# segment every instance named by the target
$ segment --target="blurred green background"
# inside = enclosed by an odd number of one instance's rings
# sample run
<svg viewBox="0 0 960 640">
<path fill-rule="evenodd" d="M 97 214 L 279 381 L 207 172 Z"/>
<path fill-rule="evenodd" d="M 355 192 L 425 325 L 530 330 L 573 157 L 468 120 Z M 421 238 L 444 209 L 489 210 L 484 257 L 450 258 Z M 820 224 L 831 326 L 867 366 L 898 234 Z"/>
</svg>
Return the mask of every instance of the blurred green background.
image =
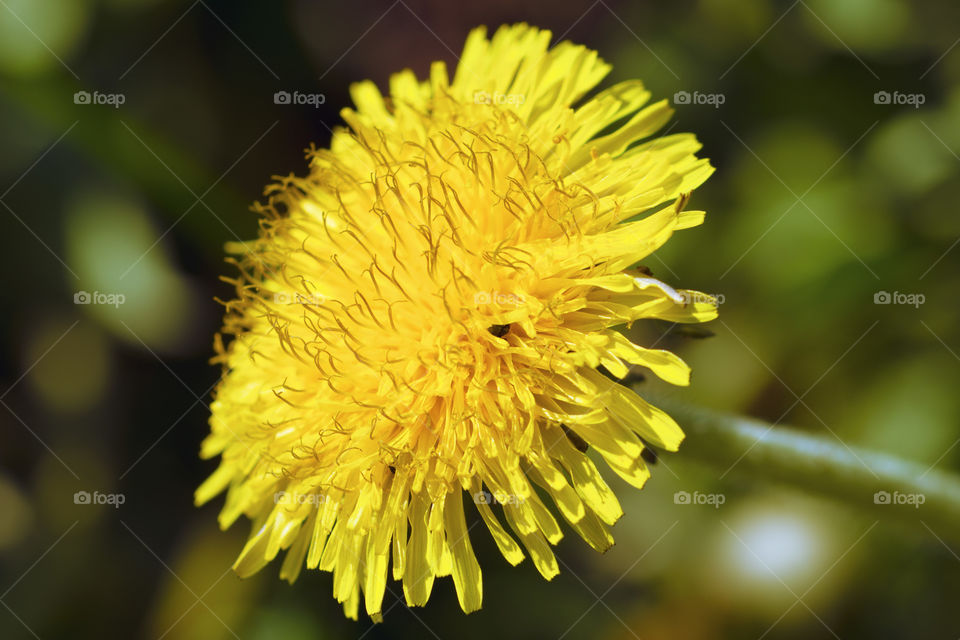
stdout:
<svg viewBox="0 0 960 640">
<path fill-rule="evenodd" d="M 304 173 L 303 147 L 327 144 L 351 82 L 370 77 L 383 86 L 390 73 L 408 65 L 423 76 L 434 58 L 454 63 L 469 28 L 525 20 L 595 49 L 615 66 L 608 83 L 640 76 L 657 96 L 679 101 L 671 130 L 697 132 L 718 171 L 694 197 L 692 207 L 709 211 L 705 226 L 678 234 L 648 265 L 668 283 L 722 295 L 723 305 L 711 339 L 694 340 L 660 325 L 637 328 L 645 342 L 677 349 L 694 368 L 693 386 L 677 398 L 790 424 L 845 443 L 894 453 L 941 470 L 958 468 L 960 309 L 958 302 L 960 166 L 960 5 L 944 0 L 679 1 L 670 3 L 494 1 L 462 5 L 435 0 L 245 3 L 217 0 L 0 0 L 0 257 L 4 268 L 0 416 L 0 638 L 454 638 L 957 638 L 960 634 L 960 545 L 922 523 L 922 506 L 913 525 L 745 476 L 697 464 L 678 453 L 662 460 L 642 493 L 614 481 L 627 515 L 613 530 L 618 545 L 601 557 L 569 533 L 558 549 L 562 574 L 546 584 L 528 562 L 511 569 L 480 527 L 472 537 L 485 573 L 485 608 L 467 618 L 460 612 L 450 579 L 438 581 L 428 608 L 408 610 L 390 582 L 384 625 L 347 621 L 332 598 L 330 574 L 305 571 L 293 588 L 277 579 L 278 564 L 243 582 L 228 570 L 246 535 L 242 524 L 223 534 L 215 526 L 220 500 L 197 511 L 192 490 L 216 465 L 197 459 L 217 370 L 206 363 L 221 312 L 213 297 L 229 297 L 222 245 L 255 235 L 258 221 L 249 209 L 273 174 Z M 319 106 L 274 104 L 276 91 L 324 94 Z M 677 491 L 723 496 L 723 505 L 676 504 Z M 81 292 L 122 294 L 84 306 Z"/>
</svg>

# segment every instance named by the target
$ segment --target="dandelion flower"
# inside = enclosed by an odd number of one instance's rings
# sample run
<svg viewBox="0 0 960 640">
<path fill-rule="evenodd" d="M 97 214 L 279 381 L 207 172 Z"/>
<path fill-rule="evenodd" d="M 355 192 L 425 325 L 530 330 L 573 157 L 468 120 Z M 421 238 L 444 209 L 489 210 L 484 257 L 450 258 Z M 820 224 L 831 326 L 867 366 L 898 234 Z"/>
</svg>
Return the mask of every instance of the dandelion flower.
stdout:
<svg viewBox="0 0 960 640">
<path fill-rule="evenodd" d="M 195 493 L 199 505 L 227 491 L 219 522 L 224 529 L 246 515 L 253 530 L 234 567 L 240 576 L 252 575 L 285 550 L 280 576 L 294 582 L 303 566 L 333 573 L 333 594 L 356 619 L 362 594 L 367 613 L 379 621 L 389 575 L 400 582 L 408 605 L 425 605 L 436 577 L 451 575 L 464 612 L 481 607 L 483 579 L 470 539 L 486 529 L 507 561 L 517 565 L 527 554 L 546 580 L 559 573 L 551 547 L 563 537 L 558 515 L 592 547 L 602 552 L 614 543 L 609 529 L 623 511 L 593 461 L 598 457 L 632 486 L 641 487 L 650 474 L 641 454 L 647 445 L 674 452 L 684 435 L 672 418 L 617 382 L 633 364 L 645 367 L 672 384 L 688 385 L 689 369 L 675 354 L 633 344 L 617 328 L 645 318 L 697 323 L 716 316 L 710 296 L 673 288 L 630 267 L 659 248 L 677 230 L 701 224 L 703 212 L 683 210 L 687 195 L 713 172 L 707 160 L 695 157 L 700 145 L 690 133 L 651 138 L 673 113 L 665 101 L 648 104 L 650 94 L 639 81 L 622 82 L 585 99 L 611 68 L 589 49 L 565 41 L 550 48 L 551 33 L 522 24 L 502 28 L 489 40 L 482 28 L 471 32 L 452 81 L 443 62 L 434 63 L 425 82 L 408 70 L 392 75 L 386 96 L 369 80 L 350 87 L 355 108 L 341 111 L 348 127 L 334 131 L 329 149 L 309 149 L 309 174 L 278 178 L 256 210 L 263 216 L 258 239 L 227 247 L 237 258 L 236 298 L 227 302 L 224 328 L 214 343 L 224 372 L 212 403 L 211 432 L 202 445 L 202 457 L 222 456 L 218 468 Z"/>
</svg>

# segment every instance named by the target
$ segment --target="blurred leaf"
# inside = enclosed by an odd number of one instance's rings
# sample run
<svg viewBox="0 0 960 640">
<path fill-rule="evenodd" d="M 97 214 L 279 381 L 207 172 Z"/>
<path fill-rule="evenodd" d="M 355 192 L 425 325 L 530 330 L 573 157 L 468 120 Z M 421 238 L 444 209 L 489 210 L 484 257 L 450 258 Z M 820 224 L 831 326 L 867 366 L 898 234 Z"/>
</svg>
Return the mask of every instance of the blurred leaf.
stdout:
<svg viewBox="0 0 960 640">
<path fill-rule="evenodd" d="M 848 47 L 859 52 L 871 52 L 897 48 L 905 42 L 905 36 L 912 28 L 910 6 L 902 0 L 846 0 L 839 2 L 828 0 L 807 0 L 810 5 L 804 16 L 809 26 L 828 46 L 845 51 Z"/>
<path fill-rule="evenodd" d="M 66 227 L 67 241 L 67 259 L 79 275 L 74 301 L 80 309 L 94 317 L 121 339 L 134 345 L 166 350 L 176 350 L 195 325 L 196 296 L 185 279 L 176 272 L 162 242 L 162 230 L 154 229 L 139 205 L 117 195 L 105 194 L 80 194 L 71 203 Z"/>
<path fill-rule="evenodd" d="M 165 573 L 161 583 L 161 589 L 147 624 L 149 637 L 164 637 L 173 640 L 192 640 L 198 638 L 213 640 L 235 638 L 252 610 L 264 576 L 242 580 L 233 573 L 231 567 L 242 544 L 242 539 L 236 530 L 226 534 L 201 524 L 202 528 L 192 529 L 168 563 L 174 575 Z"/>
<path fill-rule="evenodd" d="M 89 25 L 91 9 L 87 0 L 5 0 L 0 7 L 0 71 L 27 76 L 61 69 L 61 60 L 67 61 L 85 36 Z"/>
<path fill-rule="evenodd" d="M 58 411 L 77 412 L 87 410 L 101 401 L 107 389 L 112 366 L 109 344 L 101 332 L 92 326 L 78 323 L 71 328 L 65 319 L 47 319 L 34 329 L 30 337 L 25 356 L 25 369 L 30 369 L 29 381 L 44 407 Z"/>
</svg>

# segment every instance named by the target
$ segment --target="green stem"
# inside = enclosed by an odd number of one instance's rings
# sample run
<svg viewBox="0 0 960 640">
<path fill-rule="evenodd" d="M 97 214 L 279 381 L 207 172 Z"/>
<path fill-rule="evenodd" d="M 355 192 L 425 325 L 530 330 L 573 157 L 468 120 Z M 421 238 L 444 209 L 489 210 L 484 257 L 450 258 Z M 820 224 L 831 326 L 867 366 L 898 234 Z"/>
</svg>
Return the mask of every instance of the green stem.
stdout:
<svg viewBox="0 0 960 640">
<path fill-rule="evenodd" d="M 721 472 L 787 484 L 869 511 L 879 519 L 893 517 L 927 527 L 938 534 L 960 541 L 960 476 L 886 454 L 847 446 L 834 437 L 811 435 L 792 428 L 771 425 L 762 421 L 690 406 L 677 401 L 658 397 L 656 403 L 672 414 L 687 434 L 679 455 L 715 466 Z M 889 494 L 890 501 L 885 503 L 886 496 L 877 492 Z"/>
</svg>

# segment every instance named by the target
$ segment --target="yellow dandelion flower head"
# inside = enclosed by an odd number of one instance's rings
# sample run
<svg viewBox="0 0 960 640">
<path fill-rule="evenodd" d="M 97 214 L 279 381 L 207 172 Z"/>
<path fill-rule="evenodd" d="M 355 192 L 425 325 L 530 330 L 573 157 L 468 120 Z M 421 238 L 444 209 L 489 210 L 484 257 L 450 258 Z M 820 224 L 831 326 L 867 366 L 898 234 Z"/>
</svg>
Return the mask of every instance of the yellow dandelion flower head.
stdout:
<svg viewBox="0 0 960 640">
<path fill-rule="evenodd" d="M 550 48 L 551 33 L 522 24 L 501 28 L 490 40 L 482 28 L 470 33 L 452 82 L 442 61 L 433 64 L 425 82 L 408 70 L 392 75 L 386 96 L 369 80 L 351 86 L 355 108 L 341 111 L 348 127 L 334 131 L 329 149 L 311 149 L 309 175 L 284 177 L 267 189 L 259 238 L 230 248 L 238 257 L 237 297 L 227 303 L 224 328 L 215 345 L 225 372 L 212 401 L 211 433 L 202 444 L 203 457 L 221 456 L 220 465 L 195 493 L 199 504 L 227 490 L 219 524 L 226 529 L 242 515 L 252 520 L 252 532 L 234 567 L 241 576 L 251 575 L 285 550 L 280 576 L 293 582 L 303 566 L 332 572 L 334 595 L 355 619 L 362 594 L 367 613 L 379 620 L 389 573 L 400 582 L 408 605 L 425 605 L 436 577 L 451 575 L 464 612 L 481 607 L 482 575 L 469 538 L 485 527 L 508 562 L 518 564 L 526 552 L 545 579 L 559 573 L 551 547 L 563 536 L 555 513 L 598 551 L 613 544 L 609 528 L 623 511 L 584 447 L 584 442 L 628 483 L 640 488 L 650 474 L 640 455 L 646 445 L 675 451 L 684 435 L 672 419 L 602 372 L 622 379 L 630 365 L 642 365 L 673 384 L 688 384 L 689 369 L 675 354 L 634 344 L 615 328 L 646 317 L 692 323 L 716 316 L 710 297 L 671 287 L 629 267 L 660 247 L 675 230 L 700 224 L 704 213 L 683 210 L 687 195 L 713 172 L 690 133 L 651 138 L 673 113 L 665 101 L 648 104 L 651 95 L 640 81 L 626 81 L 584 98 L 611 69 L 594 51 L 565 41 Z M 471 521 L 486 525 L 468 533 L 465 495 Z"/>
</svg>

